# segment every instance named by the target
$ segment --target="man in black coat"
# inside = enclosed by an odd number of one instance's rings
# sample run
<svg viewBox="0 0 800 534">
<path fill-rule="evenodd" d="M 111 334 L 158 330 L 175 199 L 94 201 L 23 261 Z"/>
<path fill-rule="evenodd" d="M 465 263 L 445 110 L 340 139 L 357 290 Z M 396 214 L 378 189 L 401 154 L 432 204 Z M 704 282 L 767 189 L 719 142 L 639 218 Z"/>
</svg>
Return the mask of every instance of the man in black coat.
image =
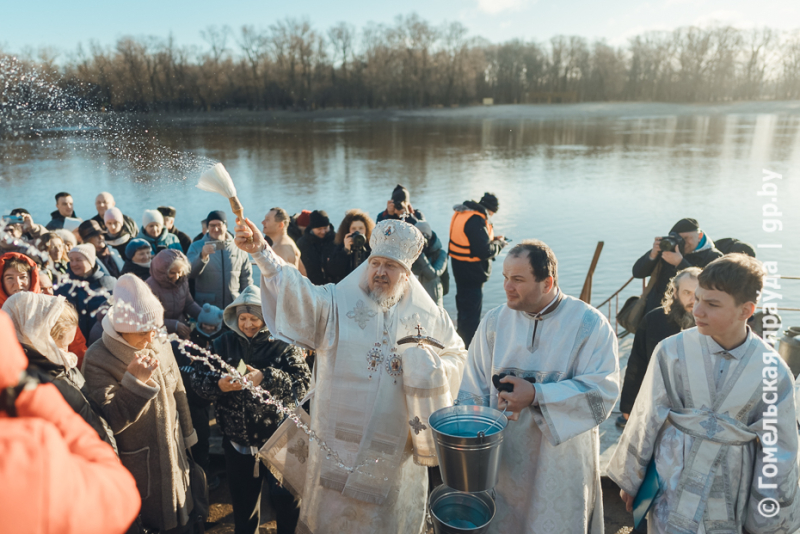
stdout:
<svg viewBox="0 0 800 534">
<path fill-rule="evenodd" d="M 493 229 L 490 219 L 499 209 L 499 202 L 496 195 L 486 192 L 478 203 L 469 199 L 462 204 L 454 206 L 455 212 L 451 221 L 449 251 L 452 262 L 452 272 L 456 283 L 457 331 L 468 348 L 480 322 L 482 305 L 482 287 L 491 275 L 491 263 L 507 243 L 502 236 L 494 236 Z"/>
<path fill-rule="evenodd" d="M 622 414 L 617 420 L 617 425 L 623 428 L 631 412 L 655 347 L 663 340 L 695 325 L 692 313 L 699 276 L 701 269 L 695 266 L 681 271 L 669 282 L 668 293 L 663 302 L 664 306 L 657 307 L 645 315 L 636 331 L 624 378 L 620 401 L 620 410 Z"/>
<path fill-rule="evenodd" d="M 410 202 L 410 192 L 403 186 L 398 184 L 393 191 L 391 198 L 387 203 L 387 208 L 376 216 L 376 223 L 386 219 L 403 220 L 415 226 L 418 221 L 424 221 L 424 215 L 420 211 L 413 208 Z"/>
<path fill-rule="evenodd" d="M 301 258 L 305 267 L 308 279 L 315 285 L 323 285 L 332 281 L 326 273 L 325 268 L 328 258 L 335 248 L 334 241 L 335 233 L 325 210 L 316 210 L 311 212 L 309 224 L 303 236 L 296 244 L 301 252 Z"/>
<path fill-rule="evenodd" d="M 55 195 L 56 205 L 56 210 L 51 213 L 51 221 L 46 225 L 46 229 L 51 231 L 64 228 L 64 225 L 66 218 L 77 218 L 73 208 L 73 197 L 67 192 L 60 192 Z"/>
<path fill-rule="evenodd" d="M 677 272 L 692 266 L 703 267 L 723 255 L 714 245 L 713 241 L 701 230 L 696 219 L 684 218 L 677 222 L 670 230 L 670 234 L 678 234 L 684 241 L 684 246 L 682 252 L 677 245 L 673 251 L 661 251 L 661 237 L 656 237 L 652 249 L 637 260 L 632 269 L 633 277 L 643 279 L 651 275 L 659 264 L 659 271 L 653 287 L 646 299 L 645 314 L 659 306 L 664 296 L 669 281 L 675 276 Z"/>
</svg>

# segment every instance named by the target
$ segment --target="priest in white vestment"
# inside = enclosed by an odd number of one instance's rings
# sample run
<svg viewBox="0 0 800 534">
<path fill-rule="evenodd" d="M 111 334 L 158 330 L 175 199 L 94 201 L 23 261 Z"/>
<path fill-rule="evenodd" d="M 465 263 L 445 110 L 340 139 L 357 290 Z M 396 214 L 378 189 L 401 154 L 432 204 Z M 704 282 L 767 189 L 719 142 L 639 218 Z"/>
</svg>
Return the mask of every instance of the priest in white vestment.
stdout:
<svg viewBox="0 0 800 534">
<path fill-rule="evenodd" d="M 381 221 L 373 230 L 370 242 L 372 256 L 337 285 L 315 286 L 275 254 L 252 223 L 246 219 L 246 226 L 237 226 L 236 245 L 250 253 L 262 272 L 261 285 L 263 316 L 275 338 L 316 350 L 316 387 L 311 410 L 311 429 L 340 455 L 344 469 L 312 442 L 308 449 L 307 467 L 297 534 L 371 534 L 376 533 L 419 534 L 423 527 L 428 484 L 426 467 L 437 464 L 427 419 L 432 410 L 451 404 L 458 391 L 467 353 L 447 313 L 436 305 L 409 270 L 423 248 L 423 236 L 414 226 L 398 220 Z M 442 342 L 444 349 L 396 344 L 399 338 L 420 333 Z M 345 467 L 362 466 L 350 473 Z"/>
<path fill-rule="evenodd" d="M 800 495 L 798 491 L 798 438 L 792 373 L 778 354 L 746 325 L 764 282 L 761 264 L 753 258 L 735 253 L 713 261 L 700 275 L 693 312 L 697 326 L 666 339 L 656 346 L 633 410 L 607 471 L 621 489 L 623 499 L 630 504 L 639 491 L 649 465 L 653 462 L 660 488 L 647 517 L 649 533 L 690 534 L 795 533 L 800 525 Z"/>
<path fill-rule="evenodd" d="M 562 292 L 557 285 L 557 261 L 551 249 L 539 240 L 525 240 L 511 250 L 503 265 L 507 303 L 492 310 L 484 317 L 470 346 L 468 360 L 457 403 L 484 405 L 513 412 L 505 432 L 496 496 L 497 513 L 488 531 L 495 534 L 603 533 L 604 523 L 599 464 L 599 426 L 611 413 L 620 392 L 617 338 L 607 320 L 598 310 Z M 514 384 L 514 393 L 500 392 L 493 385 L 492 376 L 500 373 L 515 374 L 500 381 Z"/>
</svg>

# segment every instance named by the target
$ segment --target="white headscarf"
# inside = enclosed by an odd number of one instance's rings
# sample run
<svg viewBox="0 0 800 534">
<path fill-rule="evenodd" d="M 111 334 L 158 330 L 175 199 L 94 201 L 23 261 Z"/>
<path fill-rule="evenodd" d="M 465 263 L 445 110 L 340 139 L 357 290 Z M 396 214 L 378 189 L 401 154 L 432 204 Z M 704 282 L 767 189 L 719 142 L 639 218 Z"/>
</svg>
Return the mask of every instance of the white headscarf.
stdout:
<svg viewBox="0 0 800 534">
<path fill-rule="evenodd" d="M 14 324 L 17 336 L 20 343 L 33 349 L 53 363 L 64 366 L 68 370 L 77 366 L 78 356 L 60 349 L 50 334 L 53 327 L 59 318 L 66 304 L 66 298 L 23 291 L 10 296 L 3 305 L 2 310 L 9 314 Z"/>
</svg>

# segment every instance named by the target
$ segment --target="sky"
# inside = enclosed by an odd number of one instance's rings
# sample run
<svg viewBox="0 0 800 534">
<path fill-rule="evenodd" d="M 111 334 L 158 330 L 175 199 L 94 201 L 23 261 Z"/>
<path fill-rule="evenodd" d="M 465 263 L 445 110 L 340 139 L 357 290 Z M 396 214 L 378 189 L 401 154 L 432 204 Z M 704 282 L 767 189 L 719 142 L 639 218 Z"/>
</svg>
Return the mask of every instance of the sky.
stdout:
<svg viewBox="0 0 800 534">
<path fill-rule="evenodd" d="M 264 28 L 285 17 L 307 18 L 316 29 L 323 31 L 342 20 L 361 28 L 368 22 L 391 23 L 397 15 L 415 13 L 433 24 L 458 20 L 469 29 L 471 35 L 484 37 L 493 42 L 501 42 L 514 38 L 543 41 L 560 34 L 606 39 L 611 45 L 624 45 L 629 37 L 650 30 L 668 30 L 687 25 L 708 25 L 717 22 L 744 28 L 767 26 L 783 30 L 800 29 L 800 2 L 793 0 L 663 0 L 657 2 L 636 0 L 408 0 L 399 3 L 361 0 L 336 1 L 326 0 L 227 0 L 214 2 L 207 0 L 140 0 L 122 3 L 94 0 L 0 0 L 0 52 L 19 53 L 50 46 L 63 54 L 74 51 L 79 43 L 86 45 L 91 41 L 108 46 L 124 35 L 166 37 L 171 33 L 179 45 L 203 45 L 199 30 L 211 25 L 227 25 L 235 29 L 247 24 Z"/>
</svg>

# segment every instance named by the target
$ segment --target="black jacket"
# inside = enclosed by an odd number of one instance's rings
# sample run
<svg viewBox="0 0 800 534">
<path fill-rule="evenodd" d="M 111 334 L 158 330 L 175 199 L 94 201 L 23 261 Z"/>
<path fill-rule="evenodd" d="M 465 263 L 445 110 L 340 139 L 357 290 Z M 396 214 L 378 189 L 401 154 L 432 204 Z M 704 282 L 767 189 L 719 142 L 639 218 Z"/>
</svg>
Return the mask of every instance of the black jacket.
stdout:
<svg viewBox="0 0 800 534">
<path fill-rule="evenodd" d="M 650 250 L 637 260 L 632 269 L 632 273 L 635 278 L 645 278 L 649 276 L 660 262 L 661 266 L 660 272 L 651 292 L 647 295 L 645 313 L 649 312 L 660 305 L 665 293 L 668 282 L 676 275 L 678 271 L 693 266 L 704 267 L 717 258 L 722 257 L 723 253 L 712 245 L 710 248 L 685 255 L 678 266 L 674 266 L 663 260 L 660 254 L 654 261 L 649 258 Z"/>
<path fill-rule="evenodd" d="M 295 395 L 298 400 L 305 396 L 310 383 L 311 374 L 300 349 L 278 340 L 270 341 L 269 331 L 264 329 L 250 339 L 235 331 L 228 331 L 213 342 L 213 352 L 234 367 L 238 367 L 240 360 L 262 372 L 265 376 L 260 386 L 287 407 L 295 407 Z M 261 447 L 277 429 L 283 418 L 274 407 L 255 400 L 250 392 L 243 391 L 223 393 L 217 385 L 223 373 L 209 370 L 203 363 L 195 362 L 191 383 L 194 389 L 200 396 L 216 402 L 216 418 L 223 434 L 240 445 Z"/>
<path fill-rule="evenodd" d="M 666 338 L 677 334 L 681 331 L 679 325 L 670 320 L 663 307 L 657 307 L 645 315 L 636 331 L 635 336 L 627 366 L 620 399 L 620 412 L 630 414 L 639 391 L 650 360 L 656 346 Z"/>
<path fill-rule="evenodd" d="M 415 209 L 413 215 L 409 214 L 404 220 L 410 224 L 415 225 L 417 222 L 425 220 L 424 215 L 420 211 Z M 402 220 L 400 216 L 394 215 L 390 215 L 386 209 L 377 215 L 376 220 L 376 224 L 384 220 Z"/>
<path fill-rule="evenodd" d="M 478 262 L 468 262 L 457 260 L 451 257 L 454 278 L 457 284 L 483 284 L 490 278 L 492 267 L 492 263 L 504 246 L 503 242 L 490 240 L 485 220 L 477 214 L 469 218 L 465 224 L 464 232 L 469 242 L 471 255 L 482 260 Z M 488 216 L 487 209 L 475 201 L 467 200 L 462 205 L 456 206 L 455 211 L 471 210 L 478 211 Z"/>
<path fill-rule="evenodd" d="M 344 244 L 338 244 L 333 247 L 327 260 L 327 265 L 326 272 L 329 282 L 338 283 L 346 277 L 362 263 L 371 254 L 371 249 L 367 243 L 364 250 L 355 252 L 356 251 L 347 252 L 344 247 Z"/>
<path fill-rule="evenodd" d="M 63 229 L 65 220 L 65 218 L 58 210 L 54 210 L 56 211 L 51 212 L 51 220 L 45 227 L 47 230 L 52 231 L 58 229 Z M 77 218 L 77 217 L 74 211 L 70 217 Z"/>
<path fill-rule="evenodd" d="M 79 415 L 97 432 L 101 439 L 113 447 L 117 451 L 116 442 L 111 428 L 102 416 L 100 407 L 85 394 L 85 382 L 77 369 L 67 371 L 65 367 L 52 362 L 31 347 L 22 346 L 28 359 L 27 373 L 37 379 L 42 383 L 52 383 L 59 391 L 67 403 Z"/>
<path fill-rule="evenodd" d="M 97 320 L 94 314 L 99 308 L 107 303 L 107 296 L 101 294 L 90 297 L 86 289 L 66 282 L 55 291 L 56 295 L 64 296 L 77 310 L 79 318 L 79 328 L 85 339 L 89 339 L 91 330 Z M 90 291 L 97 292 L 103 290 L 110 295 L 113 291 L 117 279 L 107 275 L 96 265 L 93 271 L 87 278 L 78 278 L 68 267 L 67 275 L 69 279 L 79 282 L 88 282 Z"/>
<path fill-rule="evenodd" d="M 301 258 L 306 270 L 308 279 L 315 285 L 323 285 L 331 281 L 326 271 L 326 267 L 327 259 L 333 251 L 335 234 L 331 226 L 324 238 L 319 238 L 312 232 L 311 228 L 307 228 L 304 235 L 297 243 L 297 245 L 301 253 Z"/>
<path fill-rule="evenodd" d="M 149 267 L 144 267 L 136 264 L 129 260 L 126 260 L 122 270 L 122 275 L 126 274 L 131 273 L 135 275 L 144 281 L 145 281 L 151 276 Z"/>
</svg>

